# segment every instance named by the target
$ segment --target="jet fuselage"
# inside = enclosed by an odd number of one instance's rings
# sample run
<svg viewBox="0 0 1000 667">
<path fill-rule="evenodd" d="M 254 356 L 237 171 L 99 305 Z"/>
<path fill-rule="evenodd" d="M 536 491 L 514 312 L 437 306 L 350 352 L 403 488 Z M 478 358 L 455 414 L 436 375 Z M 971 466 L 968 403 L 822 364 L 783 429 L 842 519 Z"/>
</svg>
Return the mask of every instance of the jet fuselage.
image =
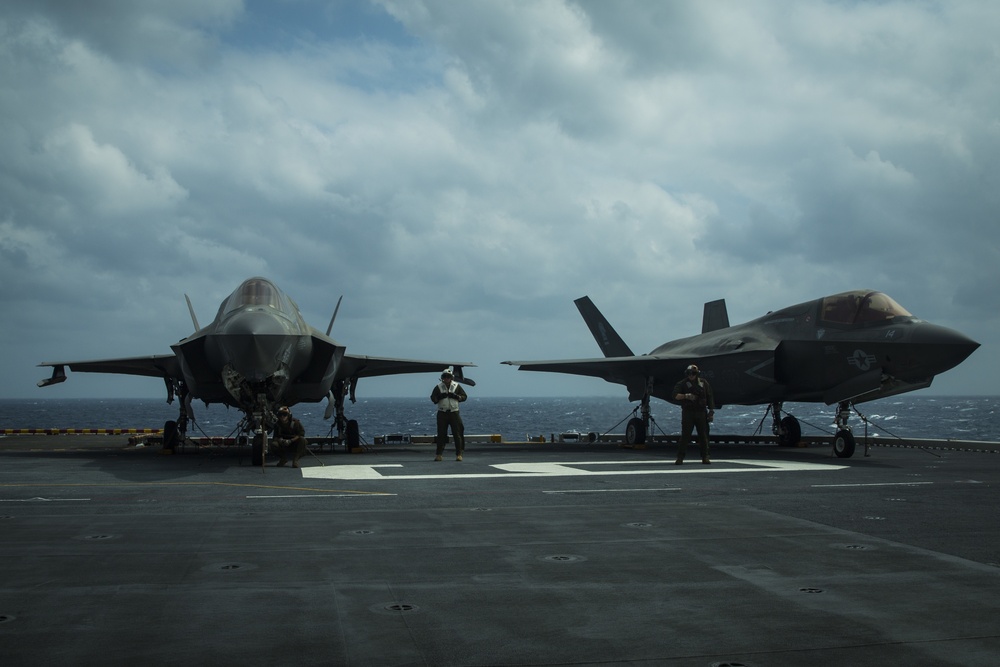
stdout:
<svg viewBox="0 0 1000 667">
<path fill-rule="evenodd" d="M 264 278 L 254 278 L 244 282 L 220 307 L 217 317 L 212 323 L 172 347 L 180 363 L 187 387 L 192 397 L 210 402 L 220 402 L 245 409 L 264 395 L 269 403 L 292 405 L 303 400 L 318 401 L 328 396 L 345 348 L 306 324 L 294 302 Z"/>
<path fill-rule="evenodd" d="M 751 405 L 782 401 L 823 402 L 832 403 L 844 400 L 867 401 L 928 386 L 934 376 L 958 365 L 980 345 L 959 332 L 915 318 L 884 294 L 869 292 L 852 292 L 803 303 L 773 312 L 749 322 L 665 343 L 649 353 L 653 357 L 688 357 L 698 362 L 703 374 L 712 384 L 717 403 Z M 668 379 L 655 385 L 653 395 L 669 400 L 674 381 Z"/>
</svg>

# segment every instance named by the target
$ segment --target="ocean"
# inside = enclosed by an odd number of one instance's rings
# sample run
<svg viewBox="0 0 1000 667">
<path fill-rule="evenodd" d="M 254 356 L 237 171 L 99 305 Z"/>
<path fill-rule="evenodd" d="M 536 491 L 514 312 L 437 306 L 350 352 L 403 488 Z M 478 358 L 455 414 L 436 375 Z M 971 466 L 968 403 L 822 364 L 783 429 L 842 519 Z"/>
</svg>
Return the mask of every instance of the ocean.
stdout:
<svg viewBox="0 0 1000 667">
<path fill-rule="evenodd" d="M 638 403 L 612 397 L 522 398 L 471 397 L 461 408 L 467 434 L 498 434 L 511 441 L 572 431 L 621 434 Z M 904 395 L 858 405 L 858 410 L 868 418 L 868 435 L 887 437 L 1000 441 L 1000 396 L 940 396 Z M 176 419 L 177 407 L 157 399 L 0 399 L 0 429 L 67 429 L 162 428 L 166 420 Z M 346 406 L 347 418 L 358 420 L 364 442 L 386 434 L 431 435 L 435 429 L 434 407 L 427 398 L 367 398 Z M 712 433 L 741 435 L 770 434 L 771 416 L 765 417 L 766 406 L 726 406 L 717 411 Z M 207 407 L 194 403 L 196 422 L 189 427 L 189 435 L 231 436 L 241 418 L 241 412 L 216 404 Z M 783 411 L 799 418 L 803 435 L 834 434 L 835 406 L 806 403 L 786 403 Z M 325 404 L 298 404 L 292 408 L 310 436 L 330 435 L 331 423 L 323 420 Z M 651 406 L 655 434 L 678 434 L 680 423 L 679 408 L 655 399 Z M 865 423 L 854 411 L 849 422 L 858 438 L 865 433 Z"/>
</svg>

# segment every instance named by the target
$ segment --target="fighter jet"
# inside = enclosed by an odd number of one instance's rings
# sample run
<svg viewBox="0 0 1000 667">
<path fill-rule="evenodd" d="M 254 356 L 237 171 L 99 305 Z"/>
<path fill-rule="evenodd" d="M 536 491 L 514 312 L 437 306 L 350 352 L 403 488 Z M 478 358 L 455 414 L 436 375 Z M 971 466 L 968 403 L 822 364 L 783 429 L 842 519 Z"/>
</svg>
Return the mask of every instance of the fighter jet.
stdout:
<svg viewBox="0 0 1000 667">
<path fill-rule="evenodd" d="M 959 332 L 918 319 L 886 294 L 868 290 L 857 290 L 820 298 L 772 312 L 743 324 L 730 326 L 724 299 L 704 304 L 702 334 L 668 342 L 643 355 L 635 355 L 587 296 L 574 301 L 606 358 L 539 361 L 505 361 L 521 370 L 553 372 L 596 377 L 627 387 L 630 401 L 641 400 L 641 417 L 634 416 L 626 425 L 626 440 L 633 444 L 643 443 L 650 428 L 650 398 L 655 397 L 675 404 L 671 391 L 689 364 L 696 364 L 713 388 L 716 405 L 767 405 L 772 415 L 772 431 L 780 445 L 793 445 L 801 439 L 801 427 L 794 415 L 781 416 L 784 401 L 838 404 L 834 450 L 839 457 L 851 457 L 856 445 L 848 420 L 851 405 L 929 387 L 934 376 L 958 365 L 980 346 Z"/>
<path fill-rule="evenodd" d="M 247 430 L 255 432 L 254 463 L 261 464 L 267 433 L 275 423 L 278 406 L 327 400 L 326 420 L 335 414 L 339 440 L 354 448 L 359 442 L 358 423 L 345 417 L 344 400 L 348 395 L 353 403 L 359 378 L 397 374 L 440 371 L 451 366 L 457 380 L 471 386 L 476 383 L 464 376 L 462 369 L 475 364 L 450 361 L 423 361 L 350 355 L 330 335 L 340 304 L 339 300 L 325 334 L 305 323 L 296 303 L 270 281 L 258 276 L 244 281 L 221 305 L 213 322 L 201 329 L 190 300 L 185 296 L 196 332 L 171 346 L 173 354 L 88 361 L 45 362 L 38 365 L 53 368 L 52 376 L 37 383 L 42 387 L 66 381 L 66 367 L 75 372 L 109 373 L 159 377 L 165 382 L 169 404 L 177 394 L 180 398 L 179 421 L 164 428 L 166 441 L 174 428 L 184 437 L 193 399 L 235 407 L 244 413 Z"/>
</svg>

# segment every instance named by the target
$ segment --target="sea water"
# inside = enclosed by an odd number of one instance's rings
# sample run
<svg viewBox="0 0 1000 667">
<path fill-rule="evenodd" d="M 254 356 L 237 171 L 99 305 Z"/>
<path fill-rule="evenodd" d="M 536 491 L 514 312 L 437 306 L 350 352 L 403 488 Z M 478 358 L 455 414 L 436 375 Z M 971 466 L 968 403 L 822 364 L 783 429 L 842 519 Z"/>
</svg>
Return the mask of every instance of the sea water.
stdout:
<svg viewBox="0 0 1000 667">
<path fill-rule="evenodd" d="M 497 434 L 510 441 L 542 436 L 548 438 L 568 431 L 623 434 L 627 420 L 637 415 L 639 403 L 620 397 L 589 397 L 503 398 L 474 396 L 462 405 L 462 415 L 468 434 Z M 858 405 L 849 420 L 856 434 L 886 437 L 1000 441 L 1000 396 L 926 396 L 921 394 L 897 396 Z M 177 419 L 178 405 L 155 399 L 0 399 L 0 429 L 67 429 L 162 428 L 166 421 Z M 358 420 L 362 438 L 367 442 L 386 434 L 431 435 L 435 429 L 434 405 L 426 398 L 366 398 L 345 406 L 346 417 Z M 770 434 L 772 420 L 765 406 L 729 406 L 717 410 L 712 433 L 737 435 Z M 225 436 L 234 434 L 243 415 L 238 410 L 215 404 L 207 407 L 195 401 L 193 408 L 195 420 L 189 428 L 189 435 Z M 804 435 L 833 434 L 836 406 L 807 403 L 785 403 L 782 412 L 798 417 Z M 331 434 L 331 422 L 322 420 L 326 403 L 302 404 L 292 407 L 293 415 L 302 421 L 308 436 L 325 436 Z M 655 399 L 651 404 L 655 434 L 677 434 L 680 426 L 680 408 Z"/>
</svg>

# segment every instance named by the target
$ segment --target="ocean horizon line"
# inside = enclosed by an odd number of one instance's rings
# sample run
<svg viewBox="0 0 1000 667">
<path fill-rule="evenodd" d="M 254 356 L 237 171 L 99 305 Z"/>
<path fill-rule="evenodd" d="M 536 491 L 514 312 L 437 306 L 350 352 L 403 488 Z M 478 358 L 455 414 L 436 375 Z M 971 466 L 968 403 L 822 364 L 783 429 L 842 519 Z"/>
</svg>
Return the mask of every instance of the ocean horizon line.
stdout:
<svg viewBox="0 0 1000 667">
<path fill-rule="evenodd" d="M 558 395 L 500 395 L 494 396 L 470 395 L 468 400 L 485 399 L 520 400 L 567 399 L 622 399 L 628 402 L 638 402 L 638 398 L 630 401 L 627 396 L 617 395 L 591 395 L 562 394 Z M 0 401 L 98 401 L 105 400 L 124 401 L 153 400 L 167 402 L 162 396 L 135 396 L 59 397 L 45 396 L 43 397 L 0 397 Z M 935 399 L 978 398 L 984 399 L 993 398 L 1000 398 L 1000 394 L 951 393 L 943 394 L 927 394 L 907 393 L 862 402 L 868 404 L 906 397 Z M 366 396 L 357 398 L 358 402 L 366 400 L 381 399 L 399 400 L 410 399 L 428 400 L 424 395 L 405 394 L 389 396 Z M 787 403 L 809 403 L 822 404 L 817 401 L 783 401 Z M 748 407 L 755 405 L 767 405 L 767 403 L 731 404 L 726 405 L 744 405 Z M 301 402 L 300 404 L 309 404 L 322 403 L 322 400 L 312 402 Z M 201 404 L 200 399 L 193 399 L 194 403 Z M 224 405 L 217 402 L 211 405 Z M 663 399 L 655 399 L 667 403 Z"/>
</svg>

